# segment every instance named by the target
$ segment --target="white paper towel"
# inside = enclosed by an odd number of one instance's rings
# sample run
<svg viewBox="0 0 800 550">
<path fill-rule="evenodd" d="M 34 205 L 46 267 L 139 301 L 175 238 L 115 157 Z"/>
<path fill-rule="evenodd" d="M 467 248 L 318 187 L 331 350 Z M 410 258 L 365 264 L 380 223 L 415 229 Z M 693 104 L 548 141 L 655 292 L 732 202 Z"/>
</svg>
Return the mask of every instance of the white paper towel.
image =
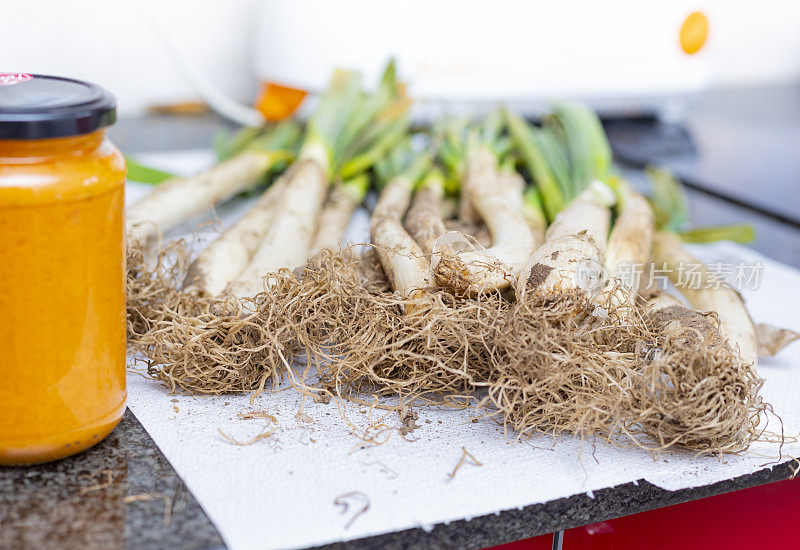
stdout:
<svg viewBox="0 0 800 550">
<path fill-rule="evenodd" d="M 200 397 L 171 395 L 157 384 L 138 375 L 134 364 L 128 376 L 129 406 L 192 492 L 232 549 L 306 547 L 416 527 L 430 529 L 433 525 L 508 510 L 643 479 L 669 490 L 705 485 L 758 470 L 778 460 L 777 444 L 755 443 L 746 454 L 719 459 L 680 452 L 665 454 L 655 460 L 648 452 L 565 437 L 557 441 L 543 435 L 523 442 L 491 420 L 474 420 L 470 412 L 431 408 L 419 408 L 418 428 L 404 440 L 395 429 L 379 435 L 384 445 L 367 444 L 355 435 L 368 426 L 367 407 L 348 404 L 344 411 L 357 428 L 346 426 L 335 403 L 313 404 L 291 389 L 259 395 L 251 406 L 248 396 Z M 705 261 L 762 263 L 760 288 L 743 292 L 755 320 L 798 329 L 800 273 L 731 243 L 692 248 Z M 760 360 L 759 374 L 766 379 L 762 394 L 774 407 L 788 436 L 800 437 L 800 343 L 773 358 Z M 363 240 L 367 216 L 362 211 L 349 229 L 351 238 Z M 162 167 L 190 171 L 195 167 L 166 157 L 159 162 Z M 238 414 L 261 410 L 275 417 L 276 423 L 264 418 L 241 420 Z M 800 444 L 792 441 L 783 446 L 783 460 L 800 455 Z M 236 446 L 221 434 L 243 442 L 272 429 L 270 435 L 248 446 Z M 482 465 L 467 460 L 453 478 L 449 477 L 465 449 Z M 394 412 L 384 419 L 388 429 L 400 427 L 400 417 Z M 768 429 L 778 431 L 780 426 L 773 416 Z M 140 188 L 130 187 L 131 196 L 141 192 Z M 375 408 L 373 419 L 385 413 Z M 227 209 L 232 213 L 242 207 L 235 205 Z"/>
</svg>

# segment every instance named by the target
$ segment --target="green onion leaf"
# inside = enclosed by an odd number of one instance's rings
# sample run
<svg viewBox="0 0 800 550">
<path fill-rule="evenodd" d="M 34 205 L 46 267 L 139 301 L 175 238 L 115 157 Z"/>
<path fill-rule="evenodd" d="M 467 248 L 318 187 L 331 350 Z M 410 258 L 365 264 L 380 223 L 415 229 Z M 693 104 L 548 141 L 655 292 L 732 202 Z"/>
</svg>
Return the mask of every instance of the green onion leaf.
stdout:
<svg viewBox="0 0 800 550">
<path fill-rule="evenodd" d="M 686 195 L 680 182 L 667 171 L 653 167 L 647 167 L 646 172 L 653 183 L 653 192 L 651 203 L 654 211 L 656 227 L 660 230 L 676 233 L 681 231 L 686 225 L 688 221 L 688 207 Z"/>
<path fill-rule="evenodd" d="M 174 174 L 150 167 L 144 165 L 134 160 L 130 156 L 125 156 L 127 171 L 127 180 L 154 185 L 176 177 Z"/>
<path fill-rule="evenodd" d="M 701 227 L 682 232 L 678 234 L 681 240 L 688 243 L 708 243 L 726 240 L 744 244 L 750 243 L 755 240 L 755 231 L 752 225 L 748 224 L 733 224 L 733 225 Z"/>
<path fill-rule="evenodd" d="M 522 118 L 508 110 L 504 110 L 507 123 L 510 133 L 515 142 L 520 155 L 525 166 L 533 178 L 542 199 L 543 206 L 549 220 L 552 221 L 565 205 L 563 192 L 551 170 L 547 155 L 533 129 Z"/>
</svg>

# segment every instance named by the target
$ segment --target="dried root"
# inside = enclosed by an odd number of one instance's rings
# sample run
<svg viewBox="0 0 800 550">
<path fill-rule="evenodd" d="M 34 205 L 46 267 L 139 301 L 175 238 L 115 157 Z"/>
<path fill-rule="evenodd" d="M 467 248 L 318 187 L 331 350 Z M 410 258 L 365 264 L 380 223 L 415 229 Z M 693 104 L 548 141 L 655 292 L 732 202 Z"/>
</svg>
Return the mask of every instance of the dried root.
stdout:
<svg viewBox="0 0 800 550">
<path fill-rule="evenodd" d="M 632 390 L 630 432 L 635 433 L 637 429 L 651 438 L 658 449 L 678 447 L 702 452 L 729 453 L 744 451 L 759 435 L 759 423 L 767 407 L 758 392 L 763 383 L 751 365 L 745 364 L 737 353 L 726 344 L 703 346 L 686 345 L 687 338 L 680 335 L 672 335 L 659 342 L 659 350 L 637 375 Z"/>
<path fill-rule="evenodd" d="M 152 323 L 150 330 L 139 338 L 138 348 L 147 357 L 148 375 L 164 384 L 172 391 L 180 390 L 203 394 L 216 394 L 228 392 L 244 392 L 263 389 L 267 382 L 277 382 L 280 374 L 290 367 L 299 349 L 295 338 L 294 324 L 298 314 L 289 302 L 287 292 L 294 288 L 294 277 L 286 270 L 274 275 L 269 290 L 249 299 L 225 298 L 196 298 L 186 307 L 172 309 L 167 307 L 158 312 L 159 319 Z"/>
<path fill-rule="evenodd" d="M 137 349 L 139 338 L 148 332 L 153 324 L 162 319 L 165 308 L 176 309 L 185 299 L 185 295 L 180 289 L 183 279 L 190 263 L 190 256 L 186 243 L 181 240 L 172 243 L 163 248 L 146 245 L 139 240 L 129 240 L 127 245 L 126 266 L 126 298 L 128 346 L 134 350 Z"/>
<path fill-rule="evenodd" d="M 524 435 L 542 431 L 556 435 L 564 433 L 587 436 L 614 432 L 621 413 L 628 408 L 630 397 L 625 388 L 631 371 L 644 354 L 642 339 L 636 329 L 602 314 L 596 304 L 574 291 L 548 295 L 536 295 L 516 303 L 503 328 L 497 367 L 500 375 L 489 391 L 489 399 L 502 413 L 507 423 Z"/>
<path fill-rule="evenodd" d="M 148 259 L 143 247 L 131 246 L 128 257 L 128 333 L 130 349 L 146 356 L 147 374 L 171 390 L 207 394 L 261 390 L 268 381 L 276 382 L 282 372 L 291 365 L 299 349 L 296 336 L 306 311 L 304 298 L 296 293 L 302 289 L 293 275 L 287 269 L 271 276 L 269 290 L 247 299 L 230 297 L 203 297 L 179 289 L 191 259 L 184 242 L 178 241 L 153 254 L 157 261 Z"/>
<path fill-rule="evenodd" d="M 488 400 L 501 411 L 507 423 L 524 435 L 539 432 L 611 438 L 623 433 L 633 438 L 635 444 L 656 450 L 683 448 L 701 452 L 739 452 L 759 437 L 758 424 L 767 407 L 757 393 L 762 383 L 751 366 L 743 363 L 740 356 L 719 338 L 707 340 L 707 345 L 697 346 L 699 333 L 718 334 L 718 321 L 713 317 L 702 317 L 677 328 L 678 319 L 665 320 L 663 310 L 658 317 L 619 315 L 614 311 L 572 291 L 548 296 L 538 295 L 516 305 L 501 333 L 504 337 L 497 367 L 502 376 L 490 387 Z"/>
<path fill-rule="evenodd" d="M 632 315 L 600 297 L 590 300 L 576 291 L 530 294 L 515 304 L 496 294 L 468 298 L 429 288 L 426 306 L 411 315 L 405 313 L 408 300 L 387 291 L 373 254 L 322 253 L 304 268 L 273 274 L 267 291 L 249 299 L 199 298 L 177 290 L 189 261 L 185 246 L 177 242 L 159 253 L 159 264 L 148 262 L 138 247 L 129 251 L 129 333 L 133 348 L 147 356 L 148 374 L 172 390 L 206 394 L 258 391 L 290 371 L 296 387 L 317 395 L 356 398 L 364 394 L 400 397 L 405 404 L 422 397 L 452 404 L 479 403 L 523 435 L 544 433 L 615 438 L 624 433 L 638 445 L 657 450 L 684 448 L 700 452 L 739 452 L 757 438 L 760 419 L 768 407 L 758 395 L 762 383 L 751 366 L 718 337 L 718 320 L 712 315 L 689 320 L 672 316 L 668 309 Z M 302 353 L 319 374 L 314 381 L 299 381 L 289 366 Z"/>
<path fill-rule="evenodd" d="M 364 285 L 357 262 L 344 263 L 332 254 L 326 264 L 306 269 L 302 284 L 315 289 L 317 300 L 313 312 L 313 321 L 306 323 L 301 337 L 310 361 L 318 368 L 321 386 L 332 388 L 339 394 L 366 392 L 382 395 L 399 395 L 409 399 L 432 394 L 458 394 L 484 386 L 494 375 L 493 343 L 497 338 L 496 332 L 510 304 L 497 294 L 473 299 L 459 298 L 443 291 L 428 290 L 429 297 L 424 308 L 416 310 L 413 315 L 404 314 L 409 300 Z"/>
</svg>

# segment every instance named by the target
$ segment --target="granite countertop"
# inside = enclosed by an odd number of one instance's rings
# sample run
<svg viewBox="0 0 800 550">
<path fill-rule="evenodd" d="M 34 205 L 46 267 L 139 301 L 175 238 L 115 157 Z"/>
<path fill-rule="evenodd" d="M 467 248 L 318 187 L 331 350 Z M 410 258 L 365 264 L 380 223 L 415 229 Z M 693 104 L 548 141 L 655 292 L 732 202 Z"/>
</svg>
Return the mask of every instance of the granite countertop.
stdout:
<svg viewBox="0 0 800 550">
<path fill-rule="evenodd" d="M 225 544 L 190 492 L 131 413 L 127 412 L 118 428 L 105 441 L 83 453 L 51 464 L 17 468 L 0 468 L 0 548 L 220 548 Z M 342 546 L 353 548 L 480 548 L 775 481 L 790 477 L 794 466 L 787 462 L 748 475 L 707 486 L 672 492 L 663 490 L 643 480 L 595 492 L 593 499 L 583 494 L 518 509 L 434 527 L 430 532 L 414 529 L 355 541 Z M 688 189 L 692 218 L 705 224 L 753 223 L 758 236 L 753 248 L 766 255 L 800 269 L 800 226 L 791 217 L 798 216 L 796 199 L 787 212 L 785 197 L 796 196 L 800 187 L 800 167 L 795 156 L 781 149 L 770 157 L 764 172 L 777 176 L 765 187 L 726 184 L 727 157 L 738 158 L 728 140 L 717 149 L 711 139 L 695 153 L 680 152 L 675 155 L 656 155 L 659 162 L 680 168 L 682 176 L 694 178 L 693 189 Z M 109 133 L 124 152 L 210 147 L 213 134 L 225 125 L 214 117 L 190 118 L 152 117 L 120 121 Z M 744 120 L 735 119 L 737 102 L 746 102 L 747 91 L 711 93 L 690 112 L 688 123 L 696 136 L 715 136 L 721 131 L 747 132 L 748 124 L 758 126 L 759 119 L 751 110 Z M 800 109 L 793 103 L 800 94 L 796 88 L 750 91 L 773 116 L 781 110 L 773 101 L 766 105 L 762 98 L 784 98 L 787 116 L 796 120 L 772 124 L 769 139 L 777 143 L 784 139 L 783 130 L 792 140 L 800 127 Z M 635 166 L 647 161 L 628 145 L 620 157 Z M 761 195 L 755 209 L 748 205 L 755 187 Z M 636 185 L 637 173 L 629 172 Z"/>
</svg>

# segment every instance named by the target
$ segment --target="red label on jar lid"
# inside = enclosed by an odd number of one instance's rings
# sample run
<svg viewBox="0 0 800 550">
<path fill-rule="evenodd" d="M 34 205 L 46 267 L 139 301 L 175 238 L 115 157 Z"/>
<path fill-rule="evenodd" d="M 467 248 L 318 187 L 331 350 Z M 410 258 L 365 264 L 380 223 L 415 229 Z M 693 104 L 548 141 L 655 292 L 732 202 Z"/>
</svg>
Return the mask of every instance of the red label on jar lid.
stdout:
<svg viewBox="0 0 800 550">
<path fill-rule="evenodd" d="M 5 86 L 12 85 L 29 81 L 33 78 L 30 74 L 18 73 L 0 73 L 0 86 Z"/>
</svg>

